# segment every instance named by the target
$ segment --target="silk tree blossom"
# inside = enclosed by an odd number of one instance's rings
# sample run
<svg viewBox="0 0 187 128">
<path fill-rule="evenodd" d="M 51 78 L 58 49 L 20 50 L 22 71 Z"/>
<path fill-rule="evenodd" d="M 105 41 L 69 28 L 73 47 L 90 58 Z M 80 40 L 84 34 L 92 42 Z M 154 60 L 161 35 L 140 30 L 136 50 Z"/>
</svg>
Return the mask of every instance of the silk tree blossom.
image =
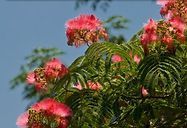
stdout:
<svg viewBox="0 0 187 128">
<path fill-rule="evenodd" d="M 46 63 L 44 67 L 45 71 L 44 71 L 47 78 L 54 78 L 52 79 L 59 77 L 61 77 L 68 73 L 68 69 L 66 68 L 64 64 L 61 63 L 59 59 L 55 58 L 53 58 L 53 59 Z"/>
<path fill-rule="evenodd" d="M 157 43 L 159 45 L 166 46 L 167 50 L 172 53 L 176 52 L 175 51 L 174 41 L 175 39 L 180 41 L 183 42 L 186 40 L 184 34 L 186 29 L 186 25 L 180 17 L 175 17 L 169 20 L 158 21 L 157 23 L 151 19 L 149 20 L 148 24 L 144 26 L 144 30 L 142 35 L 141 36 L 141 43 L 144 49 L 145 54 L 147 54 L 149 51 L 148 45 L 152 44 L 152 43 Z M 156 42 L 161 42 L 159 43 Z"/>
<path fill-rule="evenodd" d="M 149 47 L 147 46 L 153 42 L 158 42 L 158 45 L 166 46 L 167 50 L 172 53 L 176 52 L 175 51 L 174 40 L 178 40 L 181 42 L 185 42 L 186 38 L 185 36 L 185 32 L 187 27 L 187 1 L 185 0 L 157 0 L 157 4 L 161 5 L 162 7 L 160 11 L 161 15 L 165 17 L 166 19 L 162 21 L 158 21 L 156 24 L 151 18 L 147 25 L 144 26 L 144 31 L 142 35 L 141 36 L 141 43 L 144 49 L 145 54 L 149 52 Z"/>
<path fill-rule="evenodd" d="M 117 63 L 118 62 L 122 62 L 123 60 L 124 59 L 120 56 L 121 55 L 116 54 L 112 55 L 112 59 L 111 57 L 112 62 Z"/>
<path fill-rule="evenodd" d="M 141 60 L 141 56 L 140 58 L 137 54 L 135 55 L 134 56 L 134 60 L 138 65 Z"/>
<path fill-rule="evenodd" d="M 95 82 L 89 81 L 88 80 L 87 85 L 91 90 L 96 90 L 97 91 L 102 89 L 102 85 L 98 82 Z"/>
<path fill-rule="evenodd" d="M 157 28 L 157 24 L 153 19 L 149 19 L 148 23 L 144 26 L 144 32 L 141 38 L 141 41 L 142 45 L 147 45 L 152 42 L 157 40 L 156 30 Z"/>
<path fill-rule="evenodd" d="M 184 32 L 186 28 L 186 26 L 182 19 L 180 17 L 176 17 L 169 20 L 169 21 L 172 26 L 173 27 L 177 29 L 177 32 L 184 33 Z"/>
<path fill-rule="evenodd" d="M 97 29 L 102 28 L 102 23 L 95 15 L 91 15 L 83 14 L 75 18 L 68 21 L 67 20 L 66 26 L 67 28 L 72 29 L 84 30 L 85 29 L 92 31 L 99 30 Z"/>
<path fill-rule="evenodd" d="M 167 4 L 168 2 L 168 0 L 157 0 L 157 2 L 155 2 L 159 5 L 162 5 L 163 6 Z"/>
<path fill-rule="evenodd" d="M 156 32 L 157 28 L 157 24 L 153 19 L 149 19 L 148 23 L 144 26 L 144 32 L 141 36 L 141 43 L 144 49 L 144 51 L 147 55 L 148 49 L 148 44 L 149 44 L 157 40 L 157 36 Z"/>
<path fill-rule="evenodd" d="M 102 89 L 102 85 L 98 82 L 92 82 L 90 79 L 86 84 L 89 89 L 93 90 L 98 91 Z M 78 82 L 74 84 L 73 88 L 75 88 L 79 90 L 82 90 L 83 88 L 83 86 Z"/>
<path fill-rule="evenodd" d="M 27 75 L 26 82 L 30 85 L 34 85 L 36 89 L 36 90 L 40 91 L 41 90 L 47 90 L 47 80 L 44 73 L 44 69 L 42 68 L 38 68 L 33 71 L 28 73 Z"/>
<path fill-rule="evenodd" d="M 117 63 L 118 62 L 122 62 L 123 60 L 123 58 L 117 54 L 114 54 L 111 59 L 112 59 L 112 62 Z M 132 52 L 129 53 L 129 54 L 131 58 L 133 58 L 134 62 L 136 62 L 138 65 L 141 59 L 136 53 L 134 56 L 132 54 Z"/>
<path fill-rule="evenodd" d="M 35 73 L 33 72 L 29 72 L 27 75 L 27 76 L 26 80 L 28 84 L 35 84 L 36 80 L 35 77 Z"/>
<path fill-rule="evenodd" d="M 37 68 L 33 71 L 29 72 L 27 75 L 26 81 L 27 83 L 35 86 L 36 90 L 41 91 L 39 90 L 44 90 L 44 91 L 48 90 L 48 84 L 50 84 L 50 82 L 59 78 L 61 78 L 68 73 L 68 69 L 66 68 L 64 64 L 61 63 L 59 59 L 55 58 L 52 59 L 45 64 L 44 67 L 38 68 Z"/>
<path fill-rule="evenodd" d="M 83 89 L 82 85 L 78 82 L 74 84 L 73 87 L 79 90 L 82 90 Z"/>
<path fill-rule="evenodd" d="M 28 119 L 29 117 L 29 113 L 27 112 L 22 113 L 17 119 L 16 124 L 16 125 L 20 127 L 18 128 L 27 128 Z"/>
<path fill-rule="evenodd" d="M 141 88 L 141 94 L 144 98 L 145 97 L 149 95 L 148 90 L 149 89 L 146 89 L 143 85 Z"/>
<path fill-rule="evenodd" d="M 129 54 L 131 58 L 132 60 L 133 58 L 133 61 L 137 63 L 138 65 L 141 60 L 141 56 L 140 58 L 136 53 L 133 57 L 133 54 L 131 50 L 129 53 Z"/>
<path fill-rule="evenodd" d="M 171 46 L 173 42 L 173 38 L 170 36 L 165 36 L 162 38 L 162 42 L 169 46 L 170 47 Z"/>
<path fill-rule="evenodd" d="M 147 33 L 152 33 L 150 34 L 154 33 L 157 28 L 157 24 L 153 19 L 149 19 L 148 23 L 144 26 L 144 31 Z"/>
<path fill-rule="evenodd" d="M 187 28 L 187 24 L 185 24 L 184 20 L 183 20 L 179 17 L 175 17 L 171 19 L 170 18 L 169 22 L 172 26 L 174 29 L 173 31 L 177 37 L 177 39 L 181 41 L 182 42 L 184 42 L 186 40 L 185 33 L 185 32 Z"/>
<path fill-rule="evenodd" d="M 47 122 L 52 122 L 56 123 L 56 127 L 54 128 L 67 128 L 69 123 L 69 119 L 70 119 L 73 113 L 72 112 L 71 108 L 63 103 L 57 102 L 56 100 L 49 98 L 47 98 L 31 106 L 31 108 L 24 113 L 19 116 L 17 120 L 17 124 L 19 128 L 39 128 L 50 127 L 50 124 L 43 123 L 43 119 L 47 120 Z"/>
<path fill-rule="evenodd" d="M 187 14 L 186 16 L 187 10 L 187 1 L 185 0 L 157 0 L 157 4 L 161 5 L 162 6 L 160 12 L 161 15 L 165 17 L 165 18 L 169 20 L 176 17 L 180 17 L 183 21 L 183 23 L 184 21 L 186 25 L 187 23 Z"/>
<path fill-rule="evenodd" d="M 42 110 L 48 111 L 49 113 L 57 115 L 63 117 L 67 117 L 72 115 L 72 111 L 71 110 L 68 106 L 62 103 L 60 103 L 53 99 L 49 98 L 45 99 L 33 105 L 31 108 L 36 111 L 39 112 Z"/>
<path fill-rule="evenodd" d="M 171 19 L 168 21 L 162 21 L 158 23 L 158 26 L 157 33 L 160 41 L 164 43 L 168 48 L 169 49 L 173 48 L 174 46 L 173 41 L 174 43 L 174 39 L 176 39 L 182 42 L 184 42 L 185 38 L 185 35 L 184 35 L 186 27 L 185 23 L 179 18 L 181 17 L 176 17 L 172 19 Z"/>
<path fill-rule="evenodd" d="M 83 14 L 75 18 L 71 19 L 67 21 L 65 27 L 66 25 L 66 35 L 68 39 L 68 45 L 73 45 L 77 47 L 84 44 L 91 44 L 97 42 L 101 39 L 109 40 L 108 39 L 108 35 L 106 31 L 103 27 L 102 23 L 95 15 Z"/>
</svg>

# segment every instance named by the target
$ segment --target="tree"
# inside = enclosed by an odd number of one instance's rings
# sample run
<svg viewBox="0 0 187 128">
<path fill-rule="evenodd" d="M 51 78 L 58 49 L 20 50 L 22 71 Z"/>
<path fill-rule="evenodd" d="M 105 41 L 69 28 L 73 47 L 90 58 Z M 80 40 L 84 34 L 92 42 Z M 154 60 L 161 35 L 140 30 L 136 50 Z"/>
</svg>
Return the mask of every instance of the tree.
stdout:
<svg viewBox="0 0 187 128">
<path fill-rule="evenodd" d="M 186 29 L 187 25 L 187 18 L 186 16 L 187 4 L 185 0 L 170 0 L 166 1 L 158 0 L 158 4 L 162 4 L 161 13 L 163 19 L 156 21 L 150 19 L 146 25 L 127 42 L 123 41 L 114 43 L 114 40 L 109 40 L 108 34 L 101 21 L 95 15 L 81 15 L 67 22 L 67 28 L 66 32 L 68 40 L 68 45 L 77 46 L 88 44 L 88 48 L 83 56 L 78 57 L 68 68 L 57 59 L 55 58 L 48 60 L 33 71 L 27 75 L 27 82 L 34 85 L 37 90 L 46 97 L 50 97 L 39 102 L 33 105 L 18 119 L 17 124 L 20 126 L 26 126 L 30 128 L 64 128 L 68 127 L 77 128 L 103 128 L 112 127 L 116 128 L 131 127 L 159 128 L 164 127 L 179 127 L 183 128 L 187 127 L 187 64 L 186 66 L 187 58 L 187 33 Z"/>
<path fill-rule="evenodd" d="M 11 89 L 15 89 L 18 86 L 24 86 L 23 97 L 25 99 L 30 101 L 30 103 L 29 105 L 41 100 L 46 97 L 43 94 L 42 95 L 38 94 L 34 87 L 32 86 L 26 86 L 29 85 L 25 82 L 26 78 L 26 74 L 30 71 L 33 70 L 37 67 L 40 67 L 46 63 L 50 58 L 54 58 L 64 54 L 64 52 L 57 48 L 35 48 L 37 49 L 33 49 L 33 50 L 29 55 L 25 57 L 25 60 L 27 63 L 20 66 L 20 73 L 16 76 L 10 81 L 11 85 Z M 117 32 L 115 31 L 119 32 L 122 30 L 127 29 L 127 24 L 129 21 L 125 18 L 122 16 L 121 16 L 115 15 L 117 16 L 112 16 L 105 20 L 103 23 L 109 35 L 109 41 L 115 43 L 121 43 L 125 41 L 126 41 L 125 37 L 121 34 L 118 35 L 113 33 Z M 88 5 L 89 1 L 81 1 L 77 0 L 75 6 L 77 8 L 81 7 L 82 3 L 82 2 Z M 100 2 L 102 6 L 104 2 L 98 1 L 92 1 L 94 2 L 90 4 L 93 6 L 97 6 L 100 5 Z M 107 3 L 109 4 L 109 0 Z M 94 11 L 96 8 L 94 9 L 93 7 Z"/>
</svg>

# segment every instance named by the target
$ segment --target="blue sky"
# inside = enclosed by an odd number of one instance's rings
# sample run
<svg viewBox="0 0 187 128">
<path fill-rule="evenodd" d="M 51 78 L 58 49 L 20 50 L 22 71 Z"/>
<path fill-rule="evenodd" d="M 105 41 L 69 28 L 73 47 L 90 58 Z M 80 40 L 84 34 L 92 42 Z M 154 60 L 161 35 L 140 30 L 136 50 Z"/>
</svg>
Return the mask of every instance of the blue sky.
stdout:
<svg viewBox="0 0 187 128">
<path fill-rule="evenodd" d="M 76 16 L 82 13 L 92 13 L 97 15 L 100 19 L 104 20 L 108 17 L 114 15 L 123 15 L 131 21 L 128 25 L 128 30 L 123 31 L 125 37 L 129 38 L 137 31 L 141 28 L 144 23 L 146 23 L 149 18 L 158 19 L 160 18 L 159 11 L 159 7 L 151 0 L 123 1 L 113 0 L 107 12 L 104 12 L 100 10 L 94 11 L 93 12 L 89 6 L 83 6 L 77 10 L 74 9 L 76 3 L 72 0 L 52 1 L 42 2 L 32 1 L 28 2 L 20 1 L 12 1 L 0 0 L 0 56 L 1 60 L 0 67 L 0 83 L 1 81 L 0 90 L 0 120 L 1 128 L 17 128 L 15 124 L 18 115 L 23 112 L 28 102 L 22 99 L 22 95 L 23 87 L 19 87 L 14 90 L 10 90 L 10 86 L 9 82 L 19 71 L 20 65 L 25 63 L 23 58 L 28 55 L 34 48 L 41 47 L 57 47 L 63 50 L 66 54 L 61 57 L 62 61 L 68 65 L 77 57 L 84 53 L 86 47 L 77 48 L 71 47 L 66 44 L 65 30 L 64 25 L 67 20 Z"/>
</svg>

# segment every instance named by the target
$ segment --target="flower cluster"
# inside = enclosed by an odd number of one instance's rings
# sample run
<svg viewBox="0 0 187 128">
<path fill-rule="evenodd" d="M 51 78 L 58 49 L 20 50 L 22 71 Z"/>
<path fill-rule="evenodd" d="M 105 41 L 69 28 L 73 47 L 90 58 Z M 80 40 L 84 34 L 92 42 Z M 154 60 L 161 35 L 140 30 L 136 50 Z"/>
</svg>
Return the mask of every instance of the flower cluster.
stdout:
<svg viewBox="0 0 187 128">
<path fill-rule="evenodd" d="M 48 62 L 43 66 L 45 67 L 35 69 L 35 70 L 29 73 L 28 72 L 27 79 L 27 83 L 29 84 L 33 84 L 36 88 L 38 90 L 44 90 L 48 89 L 47 85 L 52 81 L 57 80 L 55 79 L 61 78 L 66 74 L 68 73 L 68 69 L 65 66 L 65 65 L 60 62 L 61 61 L 55 58 L 54 58 Z"/>
<path fill-rule="evenodd" d="M 72 111 L 68 106 L 63 103 L 57 102 L 56 100 L 49 98 L 47 98 L 31 106 L 29 110 L 19 116 L 16 123 L 20 128 L 51 128 L 49 127 L 58 128 L 67 128 L 69 123 L 69 119 L 70 119 L 72 115 Z"/>
<path fill-rule="evenodd" d="M 97 91 L 102 89 L 102 87 L 100 83 L 99 82 L 95 82 L 89 81 L 88 80 L 87 85 L 90 89 L 95 90 Z"/>
<path fill-rule="evenodd" d="M 170 52 L 174 52 L 175 51 L 174 42 L 175 39 L 181 41 L 179 42 L 183 42 L 186 40 L 185 33 L 186 28 L 187 24 L 186 18 L 187 8 L 186 1 L 180 0 L 169 0 L 167 1 L 163 0 L 159 0 L 158 3 L 162 5 L 161 14 L 166 17 L 166 20 L 159 21 L 157 22 L 152 19 L 150 19 L 148 23 L 144 26 L 144 30 L 142 35 L 141 36 L 141 43 L 144 49 L 144 51 L 147 55 L 148 51 L 148 45 L 157 42 L 158 45 L 160 41 L 160 44 L 166 46 L 168 51 Z"/>
<path fill-rule="evenodd" d="M 146 25 L 144 27 L 144 32 L 141 36 L 141 43 L 143 47 L 145 52 L 149 51 L 148 50 L 148 43 L 149 45 L 152 41 L 153 42 L 157 40 L 156 29 L 157 31 L 157 23 L 152 19 L 150 19 Z"/>
<path fill-rule="evenodd" d="M 68 45 L 75 45 L 77 47 L 86 43 L 89 44 L 93 44 L 91 43 L 97 42 L 101 39 L 109 40 L 108 39 L 108 35 L 105 29 L 103 28 L 102 23 L 95 15 L 89 15 L 83 14 L 79 16 L 66 22 L 66 35 L 68 39 Z"/>
<path fill-rule="evenodd" d="M 90 80 L 89 80 L 86 85 L 89 89 L 93 90 L 98 91 L 102 89 L 102 85 L 98 82 L 93 82 Z M 83 88 L 81 84 L 80 83 L 76 83 L 73 87 L 79 90 L 82 90 Z"/>
<path fill-rule="evenodd" d="M 157 4 L 161 5 L 162 7 L 160 11 L 161 12 L 159 13 L 167 19 L 172 19 L 178 17 L 180 17 L 182 21 L 186 23 L 187 25 L 187 14 L 186 16 L 187 10 L 187 1 L 185 0 L 157 0 Z"/>
<path fill-rule="evenodd" d="M 123 59 L 120 55 L 116 54 L 114 54 L 111 59 L 112 62 L 115 63 L 122 62 L 123 60 Z M 136 54 L 133 56 L 132 52 L 129 52 L 130 57 L 132 58 L 135 63 L 139 64 L 139 63 L 141 60 L 141 58 Z"/>
</svg>

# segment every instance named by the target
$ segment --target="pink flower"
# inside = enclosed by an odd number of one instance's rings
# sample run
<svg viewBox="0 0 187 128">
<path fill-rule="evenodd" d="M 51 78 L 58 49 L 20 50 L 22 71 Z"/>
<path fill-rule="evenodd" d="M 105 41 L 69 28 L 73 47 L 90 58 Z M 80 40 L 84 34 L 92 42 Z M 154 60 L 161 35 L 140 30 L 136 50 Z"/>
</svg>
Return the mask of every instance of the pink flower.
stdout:
<svg viewBox="0 0 187 128">
<path fill-rule="evenodd" d="M 136 62 L 138 65 L 141 60 L 141 56 L 140 58 L 136 53 L 133 58 L 133 55 L 132 51 L 130 51 L 129 54 L 131 58 L 131 59 L 135 60 L 133 61 Z"/>
<path fill-rule="evenodd" d="M 143 45 L 147 45 L 151 43 L 152 42 L 157 40 L 157 36 L 156 33 L 144 33 L 141 37 L 141 44 Z"/>
<path fill-rule="evenodd" d="M 149 19 L 148 23 L 144 26 L 144 31 L 142 35 L 140 37 L 141 43 L 143 47 L 145 55 L 146 53 L 147 55 L 149 51 L 148 48 L 148 44 L 149 44 L 157 40 L 158 36 L 157 38 L 157 31 L 156 33 L 157 29 L 157 24 L 153 19 Z"/>
<path fill-rule="evenodd" d="M 16 124 L 21 128 L 25 128 L 29 127 L 34 128 L 42 128 L 43 125 L 41 120 L 42 120 L 43 116 L 45 116 L 50 122 L 51 118 L 52 118 L 57 121 L 59 127 L 57 128 L 67 128 L 69 123 L 69 120 L 72 115 L 72 111 L 71 108 L 63 103 L 57 102 L 56 100 L 49 98 L 47 98 L 31 106 L 31 108 L 29 110 L 18 117 L 17 122 Z M 35 114 L 42 115 L 42 116 L 36 119 L 35 116 Z M 32 113 L 30 113 L 30 111 L 35 111 Z M 47 125 L 45 124 L 44 124 L 45 126 Z"/>
<path fill-rule="evenodd" d="M 160 4 L 162 7 L 160 11 L 160 14 L 166 18 L 167 19 L 171 19 L 176 17 L 180 17 L 182 19 L 186 22 L 187 22 L 186 18 L 187 8 L 186 0 L 157 0 L 157 4 Z"/>
<path fill-rule="evenodd" d="M 88 81 L 87 84 L 90 89 L 98 91 L 98 90 L 102 89 L 102 87 L 100 83 L 98 82 L 96 82 Z"/>
<path fill-rule="evenodd" d="M 65 117 L 72 116 L 72 110 L 66 105 L 62 103 L 60 103 L 53 99 L 49 98 L 45 99 L 35 104 L 31 107 L 32 109 L 38 112 L 42 110 L 48 111 L 49 112 L 55 115 L 62 116 L 60 117 Z"/>
<path fill-rule="evenodd" d="M 35 86 L 36 90 L 41 91 L 41 90 L 46 91 L 48 90 L 48 86 L 47 86 L 50 82 L 52 80 L 56 80 L 54 79 L 62 77 L 69 72 L 68 71 L 68 70 L 65 65 L 61 64 L 60 60 L 59 60 L 55 58 L 51 60 L 45 64 L 44 68 L 40 67 L 42 68 L 37 68 L 32 72 L 28 73 L 27 77 L 26 79 L 28 84 L 33 84 Z"/>
<path fill-rule="evenodd" d="M 94 15 L 83 14 L 73 19 L 70 19 L 70 20 L 66 22 L 66 28 L 74 30 L 78 29 L 76 30 L 86 30 L 84 29 L 94 31 L 99 29 L 102 28 L 102 22 Z"/>
<path fill-rule="evenodd" d="M 165 36 L 162 38 L 162 42 L 163 42 L 167 45 L 172 45 L 173 41 L 173 38 L 170 36 Z"/>
<path fill-rule="evenodd" d="M 64 76 L 67 72 L 67 67 L 66 69 L 65 65 L 61 64 L 60 60 L 59 60 L 56 58 L 55 58 L 51 60 L 45 64 L 44 68 L 45 70 L 44 71 L 47 78 L 56 78 L 60 76 Z"/>
<path fill-rule="evenodd" d="M 112 57 L 112 62 L 116 63 L 117 62 L 122 62 L 123 60 L 124 59 L 120 56 L 116 54 L 115 53 Z"/>
<path fill-rule="evenodd" d="M 176 34 L 178 39 L 182 42 L 185 42 L 186 38 L 184 34 L 185 33 L 177 32 Z"/>
<path fill-rule="evenodd" d="M 39 77 L 40 76 L 37 76 L 35 72 L 31 72 L 27 74 L 27 76 L 26 80 L 28 84 L 30 84 L 34 85 L 37 91 L 43 90 L 47 90 L 46 85 L 46 83 L 42 82 L 41 81 Z"/>
<path fill-rule="evenodd" d="M 46 99 L 45 99 L 37 103 L 35 103 L 35 104 L 31 106 L 31 109 L 36 111 L 39 112 L 42 110 L 50 110 L 52 105 L 55 101 L 56 100 L 48 98 Z"/>
<path fill-rule="evenodd" d="M 73 115 L 72 110 L 68 107 L 70 106 L 66 106 L 68 105 L 62 103 L 56 102 L 55 104 L 54 102 L 53 110 L 53 114 L 57 115 L 61 117 L 71 117 Z"/>
<path fill-rule="evenodd" d="M 35 84 L 36 80 L 35 77 L 35 73 L 33 72 L 29 72 L 27 75 L 27 76 L 26 80 L 28 84 Z"/>
<path fill-rule="evenodd" d="M 138 65 L 141 60 L 141 58 L 137 55 L 134 56 L 134 60 Z"/>
<path fill-rule="evenodd" d="M 155 2 L 159 5 L 162 5 L 163 6 L 167 4 L 169 0 L 157 0 L 157 2 Z"/>
<path fill-rule="evenodd" d="M 173 43 L 174 39 L 170 36 L 165 36 L 162 38 L 162 42 L 165 44 L 166 44 L 168 51 L 173 52 L 174 52 L 174 48 L 173 50 L 174 46 Z"/>
<path fill-rule="evenodd" d="M 37 68 L 33 71 L 28 73 L 27 75 L 26 82 L 29 84 L 31 84 L 35 86 L 36 90 L 39 90 L 37 91 L 42 90 L 46 90 L 47 88 L 46 89 L 47 82 L 46 77 L 44 73 L 44 69 L 42 68 Z"/>
<path fill-rule="evenodd" d="M 149 19 L 148 23 L 144 26 L 144 31 L 147 33 L 151 33 L 155 32 L 155 31 L 157 28 L 157 24 L 153 19 Z"/>
<path fill-rule="evenodd" d="M 36 83 L 35 86 L 36 91 L 44 91 L 44 92 L 48 90 L 47 86 L 41 83 Z"/>
<path fill-rule="evenodd" d="M 92 90 L 98 91 L 98 90 L 102 89 L 102 87 L 100 83 L 99 82 L 95 82 L 89 81 L 87 83 L 87 87 L 91 89 Z M 83 88 L 81 84 L 80 83 L 76 83 L 73 87 L 79 89 L 77 90 L 82 90 Z"/>
<path fill-rule="evenodd" d="M 148 96 L 149 92 L 148 94 L 148 89 L 145 89 L 143 85 L 141 88 L 141 93 L 143 97 L 144 97 Z"/>
<path fill-rule="evenodd" d="M 27 128 L 28 119 L 29 115 L 28 112 L 25 112 L 21 114 L 17 119 L 16 125 L 20 128 Z"/>
<path fill-rule="evenodd" d="M 171 19 L 173 16 L 173 14 L 169 9 L 165 15 L 164 13 L 165 18 L 167 19 Z"/>
<path fill-rule="evenodd" d="M 83 14 L 79 16 L 66 22 L 66 35 L 68 39 L 68 45 L 75 45 L 77 47 L 84 44 L 91 44 L 95 42 L 97 42 L 101 39 L 105 39 L 106 40 L 108 39 L 108 35 L 105 29 L 103 28 L 102 23 L 95 15 L 94 15 Z"/>
<path fill-rule="evenodd" d="M 146 45 L 152 42 L 157 40 L 157 36 L 156 32 L 157 28 L 157 23 L 152 19 L 150 19 L 146 25 L 144 27 L 144 32 L 141 37 L 141 41 L 142 45 Z"/>
<path fill-rule="evenodd" d="M 76 83 L 73 87 L 79 90 L 82 90 L 82 87 L 80 83 Z"/>
<path fill-rule="evenodd" d="M 65 75 L 69 72 L 68 68 L 63 64 L 61 64 L 61 71 L 59 73 L 59 77 L 63 77 Z"/>
<path fill-rule="evenodd" d="M 169 20 L 169 21 L 172 26 L 182 32 L 180 33 L 183 33 L 186 28 L 186 26 L 182 19 L 179 17 L 175 17 Z"/>
</svg>

